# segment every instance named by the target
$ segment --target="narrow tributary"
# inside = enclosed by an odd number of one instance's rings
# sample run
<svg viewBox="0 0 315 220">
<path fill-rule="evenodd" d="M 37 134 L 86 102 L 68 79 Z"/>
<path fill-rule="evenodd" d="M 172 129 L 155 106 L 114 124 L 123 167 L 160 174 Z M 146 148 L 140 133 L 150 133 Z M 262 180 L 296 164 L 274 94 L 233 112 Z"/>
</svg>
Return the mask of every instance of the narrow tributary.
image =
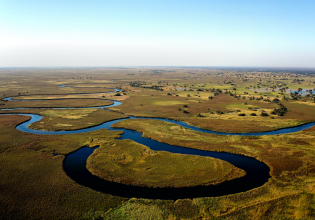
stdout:
<svg viewBox="0 0 315 220">
<path fill-rule="evenodd" d="M 42 119 L 42 116 L 34 114 L 17 114 L 21 115 L 30 116 L 30 120 L 24 122 L 16 127 L 20 131 L 36 134 L 56 135 L 61 134 L 74 134 L 87 132 L 101 129 L 118 130 L 124 131 L 120 139 L 130 139 L 136 142 L 147 146 L 156 151 L 167 151 L 172 153 L 176 153 L 193 155 L 206 156 L 224 160 L 245 171 L 246 175 L 243 177 L 224 182 L 216 185 L 178 188 L 158 188 L 140 187 L 121 184 L 104 180 L 92 174 L 87 170 L 86 165 L 87 158 L 92 154 L 95 148 L 84 147 L 66 156 L 64 160 L 63 167 L 67 175 L 77 183 L 95 190 L 105 193 L 118 196 L 154 199 L 176 199 L 220 196 L 247 191 L 261 186 L 267 182 L 270 177 L 270 170 L 267 165 L 253 158 L 229 153 L 203 151 L 199 150 L 175 146 L 173 146 L 142 137 L 142 133 L 126 129 L 121 129 L 111 128 L 111 125 L 119 121 L 131 119 L 151 119 L 160 120 L 173 123 L 196 131 L 221 135 L 232 135 L 255 136 L 284 134 L 288 133 L 297 132 L 312 127 L 315 123 L 304 124 L 296 127 L 281 129 L 274 131 L 255 133 L 234 133 L 216 132 L 202 129 L 197 127 L 191 126 L 184 122 L 167 119 L 155 118 L 132 117 L 110 121 L 93 127 L 76 130 L 66 131 L 48 131 L 31 129 L 27 126 Z M 119 105 L 122 103 L 114 100 L 114 104 L 107 106 L 91 107 L 94 108 L 106 108 Z M 63 108 L 53 108 L 56 109 L 65 109 Z"/>
</svg>

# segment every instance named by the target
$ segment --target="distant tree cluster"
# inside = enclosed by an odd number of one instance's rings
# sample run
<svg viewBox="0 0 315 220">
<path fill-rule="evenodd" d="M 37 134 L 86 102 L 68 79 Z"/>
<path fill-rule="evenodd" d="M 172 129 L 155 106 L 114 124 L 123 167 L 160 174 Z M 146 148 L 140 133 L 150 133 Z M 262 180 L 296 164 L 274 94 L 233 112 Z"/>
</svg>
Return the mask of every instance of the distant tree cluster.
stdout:
<svg viewBox="0 0 315 220">
<path fill-rule="evenodd" d="M 284 115 L 288 110 L 283 104 L 279 103 L 278 106 L 278 108 L 275 108 L 271 113 L 271 114 L 280 116 L 284 116 Z"/>
</svg>

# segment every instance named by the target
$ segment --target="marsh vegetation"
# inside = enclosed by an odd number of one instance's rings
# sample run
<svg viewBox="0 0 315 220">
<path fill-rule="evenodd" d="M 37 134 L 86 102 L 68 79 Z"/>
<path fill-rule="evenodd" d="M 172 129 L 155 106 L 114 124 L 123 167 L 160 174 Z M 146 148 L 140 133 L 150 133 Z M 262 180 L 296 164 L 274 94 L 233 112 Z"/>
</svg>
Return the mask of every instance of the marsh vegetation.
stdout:
<svg viewBox="0 0 315 220">
<path fill-rule="evenodd" d="M 120 174 L 124 176 L 140 169 L 139 175 L 134 175 L 136 184 L 149 184 L 157 176 L 173 170 L 165 170 L 158 174 L 152 174 L 150 182 L 142 177 L 142 169 L 155 166 L 157 162 L 166 160 L 178 165 L 174 172 L 178 174 L 178 181 L 173 182 L 165 175 L 166 183 L 179 187 L 188 184 L 183 181 L 189 173 L 191 180 L 197 180 L 192 184 L 203 184 L 220 180 L 226 175 L 211 176 L 212 180 L 207 179 L 202 172 L 198 173 L 194 167 L 203 165 L 209 170 L 215 162 L 208 158 L 195 159 L 164 153 L 155 153 L 140 145 L 126 141 L 115 141 L 122 132 L 116 131 L 100 130 L 81 134 L 61 135 L 39 135 L 24 133 L 14 129 L 18 124 L 28 119 L 24 116 L 14 115 L 0 115 L 0 184 L 0 216 L 4 219 L 133 219 L 217 219 L 315 219 L 315 129 L 311 128 L 297 133 L 256 137 L 223 136 L 212 134 L 204 134 L 165 122 L 148 120 L 126 120 L 113 125 L 143 132 L 145 137 L 173 145 L 209 151 L 217 151 L 245 155 L 255 158 L 267 164 L 271 170 L 271 177 L 265 185 L 246 192 L 213 198 L 182 199 L 177 201 L 124 198 L 94 191 L 72 181 L 63 171 L 62 165 L 65 155 L 78 149 L 83 146 L 103 146 L 89 160 L 103 173 L 106 167 L 119 167 Z M 192 125 L 211 130 L 243 133 L 269 131 L 315 121 L 314 84 L 314 70 L 303 70 L 184 68 L 153 68 L 119 68 L 69 69 L 0 69 L 0 92 L 2 109 L 27 107 L 31 109 L 0 110 L 1 113 L 32 113 L 42 115 L 43 119 L 37 123 L 31 124 L 32 128 L 50 130 L 73 130 L 97 125 L 107 121 L 132 115 L 136 116 L 168 118 L 186 122 Z M 123 104 L 107 109 L 51 109 L 55 107 L 80 107 L 103 106 L 113 102 L 107 100 L 119 100 Z M 6 101 L 7 96 L 22 100 L 36 99 L 44 99 L 44 101 Z M 107 92 L 121 88 L 120 96 Z M 223 171 L 232 170 L 230 165 L 225 163 Z M 193 173 L 203 177 L 193 179 Z M 196 163 L 185 163 L 189 158 Z M 162 186 L 155 182 L 154 186 Z"/>
<path fill-rule="evenodd" d="M 186 187 L 202 185 L 218 184 L 218 183 L 240 177 L 245 175 L 244 171 L 222 160 L 212 158 L 189 155 L 176 154 L 163 151 L 156 152 L 145 146 L 136 143 L 130 140 L 122 140 L 118 141 L 105 143 L 90 156 L 87 162 L 87 167 L 93 174 L 110 181 L 113 181 L 129 185 L 134 185 L 146 187 Z"/>
</svg>

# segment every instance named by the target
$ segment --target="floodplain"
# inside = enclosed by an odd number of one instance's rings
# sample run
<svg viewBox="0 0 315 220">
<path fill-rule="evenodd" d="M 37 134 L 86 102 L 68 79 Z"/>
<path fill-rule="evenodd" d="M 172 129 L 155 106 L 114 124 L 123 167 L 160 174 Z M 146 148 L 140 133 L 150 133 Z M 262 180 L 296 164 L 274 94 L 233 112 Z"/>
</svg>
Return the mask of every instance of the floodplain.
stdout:
<svg viewBox="0 0 315 220">
<path fill-rule="evenodd" d="M 110 180 L 130 184 L 130 178 L 134 178 L 132 184 L 153 187 L 186 187 L 188 179 L 193 181 L 192 185 L 205 185 L 212 181 L 217 184 L 232 179 L 230 170 L 234 170 L 233 179 L 246 175 L 226 162 L 211 158 L 199 158 L 163 152 L 153 152 L 148 147 L 126 140 L 116 140 L 123 132 L 104 129 L 80 134 L 50 135 L 37 135 L 19 131 L 15 127 L 29 118 L 17 114 L 26 113 L 42 115 L 43 119 L 29 126 L 33 129 L 54 131 L 67 130 L 75 130 L 98 125 L 105 122 L 130 116 L 171 119 L 209 130 L 234 133 L 252 133 L 270 131 L 304 124 L 315 121 L 315 70 L 299 69 L 181 68 L 152 67 L 142 68 L 125 68 L 0 68 L 0 106 L 0 165 L 0 215 L 2 219 L 315 219 L 315 131 L 314 127 L 298 132 L 278 135 L 252 136 L 236 136 L 209 134 L 194 131 L 171 123 L 149 119 L 131 119 L 115 123 L 113 127 L 124 128 L 141 132 L 145 137 L 171 145 L 208 151 L 225 152 L 252 157 L 266 164 L 270 169 L 270 179 L 260 187 L 244 192 L 217 197 L 203 197 L 172 200 L 158 200 L 142 198 L 127 198 L 99 192 L 80 185 L 68 177 L 63 169 L 63 161 L 66 156 L 84 146 L 101 146 L 88 160 L 88 168 L 97 175 L 107 178 L 103 170 L 112 169 Z M 96 107 L 110 105 L 115 101 L 120 101 L 120 105 L 101 108 Z M 174 164 L 173 170 L 162 170 Z M 195 163 L 185 164 L 185 161 L 195 161 Z M 150 172 L 157 168 L 161 172 Z M 150 170 L 149 176 L 142 175 Z M 207 177 L 207 172 L 214 173 Z M 100 165 L 96 172 L 96 164 Z M 128 181 L 124 179 L 129 174 Z"/>
</svg>

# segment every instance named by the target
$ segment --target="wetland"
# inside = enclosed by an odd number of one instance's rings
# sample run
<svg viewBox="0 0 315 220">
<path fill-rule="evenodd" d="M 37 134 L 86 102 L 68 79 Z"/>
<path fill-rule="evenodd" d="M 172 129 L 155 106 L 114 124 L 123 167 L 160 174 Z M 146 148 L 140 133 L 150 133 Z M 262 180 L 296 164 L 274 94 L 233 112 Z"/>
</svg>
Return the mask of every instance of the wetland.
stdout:
<svg viewBox="0 0 315 220">
<path fill-rule="evenodd" d="M 64 69 L 53 69 L 41 70 L 35 69 L 1 70 L 1 79 L 4 83 L 0 89 L 2 97 L 0 114 L 1 126 L 1 183 L 1 215 L 5 218 L 34 218 L 67 219 L 80 218 L 115 219 L 141 212 L 145 214 L 133 218 L 142 219 L 149 214 L 155 218 L 174 219 L 188 218 L 254 219 L 258 216 L 269 218 L 314 218 L 313 206 L 315 187 L 314 178 L 314 136 L 315 106 L 312 93 L 301 93 L 310 89 L 314 79 L 312 73 L 266 71 L 260 72 L 245 69 L 179 68 L 172 70 L 165 68 L 157 71 L 152 68 L 140 68 L 122 69 L 100 68 L 89 72 L 89 77 L 85 77 L 87 69 L 70 70 Z M 293 97 L 285 87 L 303 91 Z M 257 92 L 251 88 L 258 86 L 269 90 Z M 37 77 L 37 81 L 31 80 L 30 76 Z M 173 169 L 167 169 L 173 164 Z"/>
</svg>

